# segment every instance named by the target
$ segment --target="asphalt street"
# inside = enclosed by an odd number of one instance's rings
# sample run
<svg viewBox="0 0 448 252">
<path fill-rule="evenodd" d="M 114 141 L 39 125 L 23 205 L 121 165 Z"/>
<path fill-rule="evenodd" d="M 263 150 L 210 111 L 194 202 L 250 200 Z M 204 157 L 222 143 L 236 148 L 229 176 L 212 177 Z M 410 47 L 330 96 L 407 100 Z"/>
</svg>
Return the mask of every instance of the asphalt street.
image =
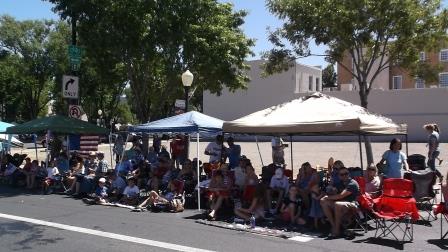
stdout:
<svg viewBox="0 0 448 252">
<path fill-rule="evenodd" d="M 182 213 L 134 213 L 122 208 L 98 206 L 87 206 L 80 201 L 61 195 L 45 195 L 29 194 L 0 185 L 0 251 L 135 251 L 172 251 L 170 246 L 180 245 L 188 248 L 184 251 L 193 251 L 197 249 L 212 251 L 295 251 L 299 250 L 308 251 L 387 251 L 405 250 L 410 251 L 439 251 L 443 249 L 448 249 L 448 241 L 439 241 L 440 224 L 439 220 L 432 222 L 432 227 L 420 225 L 414 225 L 414 242 L 402 245 L 389 240 L 371 239 L 374 233 L 370 232 L 353 240 L 340 239 L 331 240 L 315 237 L 311 240 L 306 242 L 300 242 L 274 237 L 269 237 L 243 232 L 199 224 L 194 221 L 202 216 L 196 210 L 187 210 Z M 75 229 L 100 231 L 109 235 L 101 236 L 83 231 L 75 231 L 6 218 L 2 215 L 11 215 L 60 224 Z M 150 245 L 138 243 L 139 239 L 149 240 Z M 126 240 L 116 239 L 118 235 L 127 236 Z M 162 246 L 154 246 L 155 242 L 163 242 Z"/>
</svg>

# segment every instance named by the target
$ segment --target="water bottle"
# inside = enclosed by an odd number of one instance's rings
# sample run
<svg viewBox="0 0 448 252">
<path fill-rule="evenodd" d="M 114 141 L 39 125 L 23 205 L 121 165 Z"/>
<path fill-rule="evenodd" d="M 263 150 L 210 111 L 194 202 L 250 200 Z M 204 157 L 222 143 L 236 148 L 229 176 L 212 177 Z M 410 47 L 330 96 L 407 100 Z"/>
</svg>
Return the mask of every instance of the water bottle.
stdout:
<svg viewBox="0 0 448 252">
<path fill-rule="evenodd" d="M 253 230 L 255 228 L 256 224 L 256 220 L 254 215 L 252 215 L 250 219 L 250 226 Z"/>
</svg>

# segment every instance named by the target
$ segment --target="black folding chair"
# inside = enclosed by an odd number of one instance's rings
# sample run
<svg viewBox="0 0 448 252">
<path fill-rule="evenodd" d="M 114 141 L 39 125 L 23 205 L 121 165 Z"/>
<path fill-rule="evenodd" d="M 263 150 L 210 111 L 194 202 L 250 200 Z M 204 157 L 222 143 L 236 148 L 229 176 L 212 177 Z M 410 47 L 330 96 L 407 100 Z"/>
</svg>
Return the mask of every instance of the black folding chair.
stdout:
<svg viewBox="0 0 448 252">
<path fill-rule="evenodd" d="M 428 169 L 424 170 L 418 170 L 412 171 L 410 177 L 414 184 L 414 193 L 413 195 L 416 200 L 417 206 L 419 210 L 427 213 L 426 217 L 419 213 L 421 219 L 423 220 L 430 221 L 437 220 L 437 216 L 433 213 L 432 206 L 436 204 L 436 194 L 433 188 L 436 182 L 436 174 L 431 170 Z"/>
</svg>

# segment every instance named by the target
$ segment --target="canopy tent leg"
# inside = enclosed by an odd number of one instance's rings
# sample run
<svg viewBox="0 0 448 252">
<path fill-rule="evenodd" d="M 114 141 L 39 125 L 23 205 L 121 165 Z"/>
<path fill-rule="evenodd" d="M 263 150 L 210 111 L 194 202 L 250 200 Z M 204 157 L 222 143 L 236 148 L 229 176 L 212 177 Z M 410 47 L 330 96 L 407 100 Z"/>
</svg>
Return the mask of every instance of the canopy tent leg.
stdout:
<svg viewBox="0 0 448 252">
<path fill-rule="evenodd" d="M 113 167 L 113 157 L 112 142 L 112 124 L 111 126 L 111 130 L 109 136 L 109 141 L 110 157 L 111 162 L 110 164 L 111 166 L 109 167 Z"/>
<path fill-rule="evenodd" d="M 70 146 L 69 135 L 67 135 L 66 138 L 66 143 L 67 147 L 66 145 L 66 150 L 67 158 L 70 158 Z"/>
<path fill-rule="evenodd" d="M 364 170 L 363 166 L 363 162 L 362 147 L 361 140 L 361 136 L 359 133 L 358 138 L 359 147 L 360 155 L 360 161 L 361 169 Z"/>
<path fill-rule="evenodd" d="M 406 149 L 406 156 L 409 156 L 408 139 L 408 135 L 406 133 L 405 135 Z"/>
<path fill-rule="evenodd" d="M 294 177 L 293 174 L 294 174 L 294 170 L 293 155 L 293 144 L 292 135 L 290 135 L 290 153 L 291 165 L 292 177 Z M 293 178 L 290 179 L 293 180 Z"/>
<path fill-rule="evenodd" d="M 47 130 L 46 137 L 46 148 L 45 153 L 46 151 L 46 156 L 45 160 L 46 168 L 48 168 L 49 157 L 48 148 L 48 147 L 50 143 L 49 139 L 50 140 L 49 134 L 50 136 L 50 130 Z"/>
<path fill-rule="evenodd" d="M 8 137 L 8 143 L 6 147 L 6 151 L 7 153 L 11 153 L 11 146 L 12 138 L 12 134 L 9 134 Z"/>
<path fill-rule="evenodd" d="M 121 154 L 120 163 L 122 163 L 125 151 L 126 151 L 128 139 L 129 137 L 129 131 L 126 136 L 125 143 L 125 145 Z"/>
<path fill-rule="evenodd" d="M 200 170 L 199 165 L 200 167 L 199 152 L 199 133 L 198 131 L 196 136 L 197 138 L 197 144 L 196 148 L 197 154 L 197 165 L 196 163 L 197 169 L 197 179 L 198 197 L 198 210 L 199 212 L 201 210 L 200 205 Z"/>
<path fill-rule="evenodd" d="M 35 153 L 35 159 L 38 160 L 38 156 L 37 143 L 37 135 L 35 134 L 33 134 L 33 138 Z"/>
<path fill-rule="evenodd" d="M 259 155 L 261 162 L 263 168 L 264 166 L 264 165 L 261 153 L 259 146 L 259 144 L 257 136 L 255 136 L 255 138 L 256 142 Z"/>
</svg>

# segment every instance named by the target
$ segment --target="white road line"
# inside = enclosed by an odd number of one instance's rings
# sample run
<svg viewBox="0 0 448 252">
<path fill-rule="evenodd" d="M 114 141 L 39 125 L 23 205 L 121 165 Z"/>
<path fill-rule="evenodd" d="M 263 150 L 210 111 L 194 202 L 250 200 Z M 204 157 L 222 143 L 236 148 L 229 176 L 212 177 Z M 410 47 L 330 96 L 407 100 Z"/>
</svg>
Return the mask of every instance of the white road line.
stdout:
<svg viewBox="0 0 448 252">
<path fill-rule="evenodd" d="M 23 222 L 32 223 L 38 225 L 46 226 L 80 233 L 89 234 L 112 239 L 125 241 L 140 244 L 172 250 L 178 251 L 189 252 L 211 252 L 213 251 L 196 248 L 174 244 L 146 239 L 118 234 L 79 227 L 57 223 L 44 221 L 30 218 L 5 214 L 0 213 L 0 218 L 10 219 Z"/>
</svg>

